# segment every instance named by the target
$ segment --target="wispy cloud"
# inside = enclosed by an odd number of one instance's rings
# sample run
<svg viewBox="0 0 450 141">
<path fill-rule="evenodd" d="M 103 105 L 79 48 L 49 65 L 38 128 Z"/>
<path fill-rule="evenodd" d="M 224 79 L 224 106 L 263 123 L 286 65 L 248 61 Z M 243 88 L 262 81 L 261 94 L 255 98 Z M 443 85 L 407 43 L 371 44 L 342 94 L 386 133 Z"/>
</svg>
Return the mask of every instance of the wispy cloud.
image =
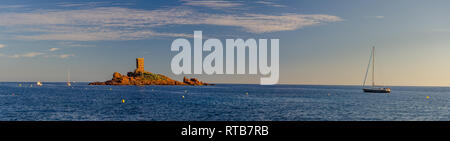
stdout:
<svg viewBox="0 0 450 141">
<path fill-rule="evenodd" d="M 215 9 L 232 8 L 236 8 L 243 5 L 241 2 L 234 2 L 219 0 L 180 0 L 185 3 L 182 4 L 184 5 L 193 6 L 206 7 Z"/>
<path fill-rule="evenodd" d="M 40 51 L 30 52 L 19 54 L 6 54 L 0 53 L 0 57 L 15 58 L 33 58 L 37 57 L 52 58 L 59 58 L 64 59 L 75 56 L 74 54 L 53 54 L 52 52 L 59 50 L 61 49 L 59 48 L 51 48 L 49 49 L 44 51 Z"/>
<path fill-rule="evenodd" d="M 0 5 L 0 9 L 8 9 L 19 8 L 23 8 L 28 6 L 25 5 Z"/>
<path fill-rule="evenodd" d="M 57 3 L 57 6 L 64 7 L 90 7 L 103 6 L 111 3 L 109 2 L 80 2 L 76 3 L 72 2 L 64 2 L 60 3 Z"/>
<path fill-rule="evenodd" d="M 61 42 L 57 43 L 61 46 L 70 47 L 95 47 L 95 45 L 86 44 L 82 44 L 73 42 L 69 42 L 65 41 L 67 42 Z"/>
<path fill-rule="evenodd" d="M 50 48 L 49 51 L 52 52 L 59 50 L 59 48 Z"/>
<path fill-rule="evenodd" d="M 30 52 L 22 54 L 17 54 L 9 55 L 0 53 L 0 57 L 16 58 L 33 58 L 37 57 L 52 58 L 57 58 L 64 59 L 75 56 L 74 54 L 50 54 L 42 52 Z"/>
<path fill-rule="evenodd" d="M 383 16 L 375 16 L 375 18 L 379 19 L 383 19 L 385 17 Z"/>
<path fill-rule="evenodd" d="M 13 58 L 21 58 L 23 57 L 28 58 L 32 58 L 38 56 L 43 55 L 46 53 L 38 52 L 28 52 L 30 53 L 20 54 L 15 54 L 8 57 Z"/>
<path fill-rule="evenodd" d="M 62 54 L 58 56 L 58 57 L 62 59 L 68 58 L 76 55 L 73 54 Z"/>
<path fill-rule="evenodd" d="M 0 48 L 4 48 L 5 46 L 6 45 L 0 44 Z"/>
<path fill-rule="evenodd" d="M 11 27 L 15 33 L 21 33 L 32 32 L 36 34 L 32 35 L 25 34 L 15 36 L 19 39 L 40 40 L 57 40 L 80 41 L 113 40 L 133 40 L 154 37 L 189 37 L 192 35 L 179 33 L 173 33 L 155 32 L 152 27 L 160 26 L 170 24 L 190 24 L 186 19 L 190 11 L 186 10 L 171 9 L 165 10 L 137 10 L 115 7 L 102 7 L 96 8 L 77 10 L 52 10 L 24 13 L 14 13 L 0 14 L 0 26 L 4 26 Z"/>
<path fill-rule="evenodd" d="M 381 19 L 385 18 L 385 16 L 379 15 L 377 16 L 365 16 L 365 18 L 372 19 Z"/>
<path fill-rule="evenodd" d="M 63 2 L 55 4 L 60 7 L 71 8 L 90 8 L 97 7 L 114 6 L 119 6 L 134 5 L 133 3 L 123 2 L 118 3 L 116 2 Z"/>
<path fill-rule="evenodd" d="M 295 30 L 305 27 L 322 23 L 341 21 L 341 18 L 333 15 L 313 14 L 304 14 L 288 13 L 272 15 L 270 14 L 254 14 L 250 13 L 234 14 L 225 14 L 198 12 L 191 8 L 182 6 L 170 8 L 151 10 L 142 10 L 119 7 L 98 7 L 85 9 L 55 10 L 39 10 L 19 13 L 15 12 L 9 13 L 0 13 L 0 27 L 7 27 L 4 33 L 13 32 L 12 38 L 30 40 L 51 40 L 74 41 L 122 40 L 134 40 L 145 39 L 155 37 L 192 37 L 192 33 L 157 32 L 159 27 L 170 25 L 203 25 L 222 26 L 237 27 L 247 32 L 254 33 L 260 33 Z M 210 3 L 218 3 L 223 7 L 236 5 L 236 3 L 230 4 L 224 1 L 203 2 L 203 6 L 204 5 L 214 5 Z M 185 4 L 195 5 L 202 2 L 185 1 Z"/>
<path fill-rule="evenodd" d="M 294 30 L 308 26 L 314 25 L 325 22 L 331 22 L 342 21 L 342 19 L 336 16 L 326 15 L 313 15 L 291 14 L 275 15 L 253 14 L 246 14 L 242 16 L 217 15 L 212 15 L 204 20 L 208 23 L 216 25 L 231 26 L 242 27 L 246 29 L 250 32 L 256 33 L 260 33 L 281 31 L 285 31 Z"/>
<path fill-rule="evenodd" d="M 278 4 L 271 1 L 257 1 L 254 3 L 260 4 L 267 5 L 265 6 L 279 7 L 287 7 L 284 5 Z"/>
<path fill-rule="evenodd" d="M 61 54 L 57 55 L 53 54 L 49 54 L 42 56 L 45 58 L 54 58 L 65 59 L 75 56 L 74 54 Z"/>
</svg>

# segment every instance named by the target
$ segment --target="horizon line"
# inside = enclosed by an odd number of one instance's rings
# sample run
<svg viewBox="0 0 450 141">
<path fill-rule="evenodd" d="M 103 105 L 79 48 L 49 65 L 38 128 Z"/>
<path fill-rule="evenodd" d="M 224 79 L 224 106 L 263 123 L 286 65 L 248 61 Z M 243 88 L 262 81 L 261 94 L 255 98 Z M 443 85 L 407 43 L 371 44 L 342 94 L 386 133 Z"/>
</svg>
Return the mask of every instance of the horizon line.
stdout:
<svg viewBox="0 0 450 141">
<path fill-rule="evenodd" d="M 314 86 L 361 86 L 362 88 L 362 85 L 348 84 L 304 84 L 286 83 L 279 83 L 273 85 L 295 85 Z M 391 87 L 450 87 L 449 85 L 384 85 L 382 86 Z M 214 84 L 223 84 L 244 85 L 260 85 L 259 83 L 228 83 L 224 82 L 226 83 L 211 83 Z M 0 81 L 0 83 L 31 83 L 36 82 L 38 81 Z M 65 83 L 68 81 L 42 81 L 40 82 L 51 83 Z M 93 82 L 95 81 L 70 81 L 73 83 L 88 83 Z M 164 85 L 147 85 L 150 86 L 166 86 Z M 263 86 L 272 86 L 270 85 L 261 85 Z"/>
</svg>

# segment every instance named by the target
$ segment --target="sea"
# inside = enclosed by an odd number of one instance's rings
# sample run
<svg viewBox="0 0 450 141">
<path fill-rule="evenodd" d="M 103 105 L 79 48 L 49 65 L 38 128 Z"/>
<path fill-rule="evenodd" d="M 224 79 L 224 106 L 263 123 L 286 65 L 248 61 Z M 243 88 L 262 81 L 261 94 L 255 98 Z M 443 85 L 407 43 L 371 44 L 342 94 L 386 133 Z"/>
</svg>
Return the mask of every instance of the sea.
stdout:
<svg viewBox="0 0 450 141">
<path fill-rule="evenodd" d="M 450 87 L 405 87 L 401 86 L 391 87 L 392 93 L 388 94 L 366 93 L 362 92 L 361 86 L 336 86 L 314 85 L 276 85 L 268 86 L 248 84 L 219 84 L 212 86 L 91 86 L 86 83 L 72 83 L 71 87 L 59 82 L 51 83 L 44 82 L 42 86 L 38 86 L 34 83 L 28 82 L 0 82 L 0 121 L 7 121 L 450 121 Z"/>
</svg>

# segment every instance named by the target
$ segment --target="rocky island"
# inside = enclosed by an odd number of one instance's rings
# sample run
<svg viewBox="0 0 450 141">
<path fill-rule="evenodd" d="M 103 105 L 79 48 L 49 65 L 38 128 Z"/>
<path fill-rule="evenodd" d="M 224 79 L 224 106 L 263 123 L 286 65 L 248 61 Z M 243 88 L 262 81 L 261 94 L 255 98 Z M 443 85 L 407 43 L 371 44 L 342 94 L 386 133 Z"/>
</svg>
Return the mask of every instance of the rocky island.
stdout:
<svg viewBox="0 0 450 141">
<path fill-rule="evenodd" d="M 93 82 L 88 84 L 91 85 L 192 85 L 196 86 L 213 85 L 206 83 L 202 82 L 195 78 L 187 79 L 189 78 L 184 77 L 183 82 L 177 81 L 170 78 L 161 74 L 157 74 L 149 72 L 144 70 L 144 58 L 137 58 L 136 61 L 136 68 L 134 72 L 128 72 L 127 75 L 123 75 L 117 72 L 113 72 L 113 78 L 110 80 L 103 82 Z"/>
</svg>

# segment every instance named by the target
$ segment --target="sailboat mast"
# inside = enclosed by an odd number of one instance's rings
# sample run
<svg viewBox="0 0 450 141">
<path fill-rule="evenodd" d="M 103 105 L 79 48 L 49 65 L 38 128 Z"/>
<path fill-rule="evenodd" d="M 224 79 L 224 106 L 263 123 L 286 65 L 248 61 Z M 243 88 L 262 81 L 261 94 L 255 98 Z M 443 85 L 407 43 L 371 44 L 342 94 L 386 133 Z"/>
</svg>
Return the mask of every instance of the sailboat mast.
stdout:
<svg viewBox="0 0 450 141">
<path fill-rule="evenodd" d="M 375 66 L 375 48 L 373 45 L 372 52 L 372 58 L 373 56 L 372 60 L 373 58 L 372 63 L 372 87 L 376 86 L 375 85 L 375 78 L 374 80 L 375 77 L 374 76 L 375 72 L 374 74 Z"/>
<path fill-rule="evenodd" d="M 68 70 L 67 82 L 70 82 L 70 70 Z"/>
</svg>

